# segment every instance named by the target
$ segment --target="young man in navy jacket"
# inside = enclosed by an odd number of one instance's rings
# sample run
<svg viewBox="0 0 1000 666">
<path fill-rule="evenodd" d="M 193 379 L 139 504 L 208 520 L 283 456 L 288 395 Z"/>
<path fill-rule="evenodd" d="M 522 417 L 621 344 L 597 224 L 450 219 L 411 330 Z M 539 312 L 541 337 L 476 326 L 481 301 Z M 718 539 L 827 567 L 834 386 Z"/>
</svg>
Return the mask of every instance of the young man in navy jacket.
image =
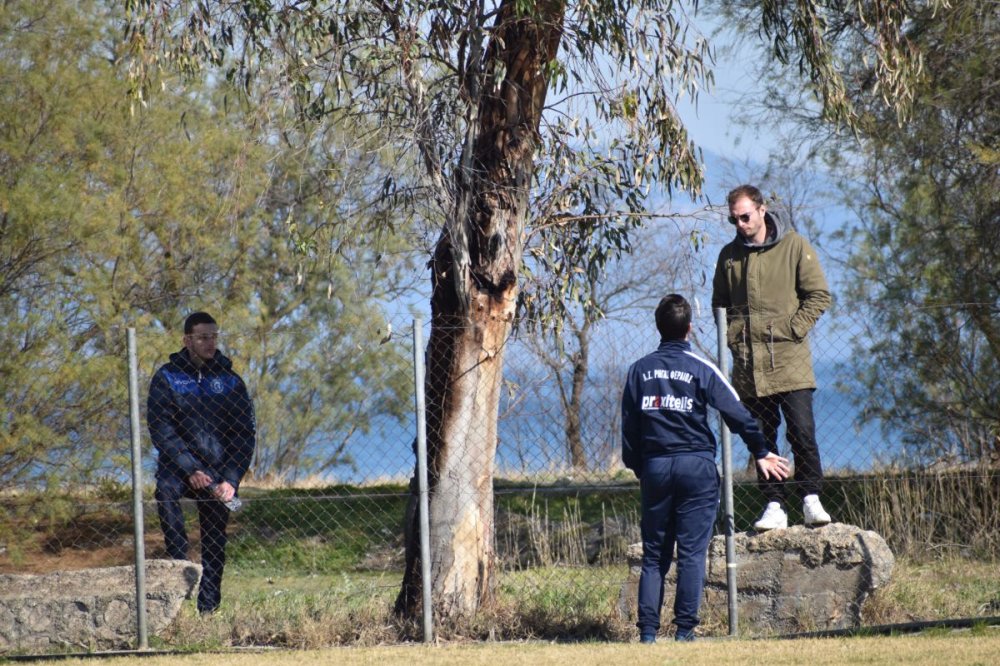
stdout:
<svg viewBox="0 0 1000 666">
<path fill-rule="evenodd" d="M 221 600 L 221 584 L 225 562 L 226 532 L 230 510 L 242 479 L 250 466 L 255 447 L 256 427 L 253 406 L 243 380 L 232 369 L 232 362 L 217 349 L 218 325 L 208 313 L 195 312 L 184 321 L 184 349 L 170 355 L 170 362 L 160 368 L 152 379 L 148 399 L 147 418 L 152 442 L 158 453 L 155 497 L 168 555 L 175 559 L 187 559 L 189 546 L 180 501 L 182 497 L 194 498 L 197 502 L 201 534 L 201 562 L 203 571 L 197 602 L 198 610 L 203 613 L 215 612 Z"/>
<path fill-rule="evenodd" d="M 640 479 L 642 509 L 641 524 L 643 555 L 638 595 L 638 626 L 642 643 L 653 643 L 660 625 L 660 611 L 663 601 L 663 580 L 671 564 L 675 543 L 677 548 L 677 585 L 674 608 L 677 641 L 693 640 L 704 583 L 707 551 L 719 505 L 719 477 L 715 462 L 716 440 L 708 421 L 708 407 L 717 409 L 730 429 L 744 439 L 763 477 L 785 479 L 789 473 L 788 460 L 770 452 L 761 430 L 734 390 L 716 366 L 692 352 L 688 339 L 691 329 L 691 305 L 680 295 L 672 294 L 661 299 L 654 316 L 662 340 L 657 350 L 634 363 L 629 369 L 622 399 L 622 462 Z"/>
</svg>

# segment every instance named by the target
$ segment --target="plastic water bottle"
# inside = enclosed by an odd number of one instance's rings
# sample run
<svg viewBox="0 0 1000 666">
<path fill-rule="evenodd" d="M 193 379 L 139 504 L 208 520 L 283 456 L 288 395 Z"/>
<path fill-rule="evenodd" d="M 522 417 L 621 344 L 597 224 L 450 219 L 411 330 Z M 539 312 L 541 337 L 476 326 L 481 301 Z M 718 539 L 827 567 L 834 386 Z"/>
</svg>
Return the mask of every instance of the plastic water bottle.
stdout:
<svg viewBox="0 0 1000 666">
<path fill-rule="evenodd" d="M 232 512 L 239 510 L 242 506 L 242 502 L 238 496 L 234 495 L 230 500 L 223 503 L 226 508 Z M 208 486 L 209 490 L 214 491 L 218 487 L 219 483 L 213 483 Z"/>
</svg>

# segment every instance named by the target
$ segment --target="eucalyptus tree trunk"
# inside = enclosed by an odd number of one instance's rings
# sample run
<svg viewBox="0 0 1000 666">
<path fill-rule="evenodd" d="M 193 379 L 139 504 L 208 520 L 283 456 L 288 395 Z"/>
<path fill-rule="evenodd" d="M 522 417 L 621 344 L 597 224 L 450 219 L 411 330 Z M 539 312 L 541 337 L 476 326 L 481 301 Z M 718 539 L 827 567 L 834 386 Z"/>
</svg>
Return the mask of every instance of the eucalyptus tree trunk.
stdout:
<svg viewBox="0 0 1000 666">
<path fill-rule="evenodd" d="M 579 471 L 587 471 L 587 460 L 586 451 L 583 440 L 583 430 L 582 417 L 584 405 L 583 400 L 589 366 L 589 323 L 585 322 L 582 329 L 578 334 L 579 349 L 571 356 L 571 365 L 572 371 L 570 393 L 567 398 L 564 394 L 565 428 L 568 448 L 573 469 Z"/>
<path fill-rule="evenodd" d="M 555 58 L 561 36 L 564 2 L 538 2 L 533 16 L 517 17 L 514 0 L 502 2 L 493 36 L 482 60 L 482 72 L 503 72 L 499 82 L 485 75 L 482 92 L 475 89 L 475 73 L 470 74 L 469 98 L 479 101 L 471 110 L 471 132 L 456 174 L 454 213 L 438 240 L 430 264 L 432 274 L 431 327 L 427 352 L 426 392 L 432 592 L 436 612 L 443 617 L 467 616 L 494 600 L 495 569 L 493 477 L 504 350 L 514 317 L 538 130 L 548 83 L 547 64 Z M 415 511 L 407 515 L 406 570 L 396 605 L 397 614 L 413 616 L 420 600 L 419 534 Z"/>
</svg>

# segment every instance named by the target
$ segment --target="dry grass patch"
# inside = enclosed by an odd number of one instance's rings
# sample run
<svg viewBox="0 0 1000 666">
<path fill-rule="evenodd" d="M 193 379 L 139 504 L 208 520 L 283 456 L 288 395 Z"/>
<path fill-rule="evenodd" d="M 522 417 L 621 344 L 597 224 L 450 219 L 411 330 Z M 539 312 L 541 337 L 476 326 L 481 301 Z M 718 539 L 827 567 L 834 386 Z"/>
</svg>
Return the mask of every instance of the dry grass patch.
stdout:
<svg viewBox="0 0 1000 666">
<path fill-rule="evenodd" d="M 691 644 L 660 643 L 653 646 L 613 643 L 552 644 L 548 643 L 486 643 L 434 646 L 413 645 L 390 647 L 343 648 L 310 651 L 272 651 L 264 653 L 207 654 L 76 660 L 38 663 L 96 666 L 289 666 L 302 663 L 341 665 L 367 664 L 421 666 L 495 666 L 499 664 L 533 666 L 606 666 L 613 663 L 632 664 L 675 664 L 687 666 L 714 666 L 760 664 L 769 666 L 798 665 L 807 662 L 812 666 L 839 664 L 903 664 L 921 666 L 994 664 L 1000 647 L 1000 630 L 978 629 L 973 631 L 934 635 L 786 641 L 704 641 Z"/>
<path fill-rule="evenodd" d="M 957 557 L 946 557 L 933 560 L 915 562 L 898 558 L 890 584 L 875 592 L 863 608 L 862 623 L 867 626 L 903 623 L 912 621 L 994 616 L 1000 615 L 1000 561 L 980 561 Z"/>
</svg>

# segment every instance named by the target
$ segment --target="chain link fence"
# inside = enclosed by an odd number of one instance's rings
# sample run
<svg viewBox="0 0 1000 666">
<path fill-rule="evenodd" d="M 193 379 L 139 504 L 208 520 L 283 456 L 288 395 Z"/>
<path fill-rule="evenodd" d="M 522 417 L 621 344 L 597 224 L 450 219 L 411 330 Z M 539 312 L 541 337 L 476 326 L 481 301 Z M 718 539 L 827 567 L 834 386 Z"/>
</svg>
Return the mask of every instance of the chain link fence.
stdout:
<svg viewBox="0 0 1000 666">
<path fill-rule="evenodd" d="M 402 318 L 362 324 L 351 340 L 256 340 L 248 332 L 201 327 L 182 341 L 178 334 L 149 329 L 137 333 L 146 557 L 200 560 L 205 572 L 199 595 L 154 644 L 176 646 L 200 644 L 313 646 L 420 638 L 418 626 L 395 618 L 416 542 L 407 551 L 407 530 L 416 524 L 413 320 Z M 430 533 L 434 586 L 457 605 L 489 598 L 491 610 L 456 631 L 472 637 L 593 636 L 628 639 L 635 631 L 617 605 L 628 571 L 626 549 L 639 541 L 639 486 L 620 461 L 620 401 L 625 369 L 659 343 L 650 307 L 623 321 L 597 321 L 549 335 L 515 333 L 446 359 L 427 353 L 427 373 L 450 372 L 460 391 L 427 393 L 431 493 L 457 488 L 457 495 L 432 507 Z M 901 563 L 918 563 L 943 556 L 962 558 L 996 574 L 999 532 L 996 421 L 981 413 L 957 414 L 960 395 L 937 395 L 952 406 L 924 419 L 909 411 L 898 367 L 885 367 L 887 355 L 873 357 L 860 316 L 842 309 L 827 314 L 810 336 L 818 385 L 813 406 L 825 477 L 821 498 L 834 520 L 877 531 L 887 539 Z M 79 476 L 50 490 L 9 489 L 0 500 L 0 574 L 28 574 L 132 564 L 134 549 L 128 443 L 127 355 L 123 336 L 97 356 L 121 381 L 90 386 L 86 372 L 60 378 L 61 385 L 77 382 L 48 408 L 73 410 L 72 395 L 88 391 L 102 396 L 75 438 L 51 453 L 50 464 L 81 467 Z M 999 576 L 975 573 L 948 593 L 959 602 L 933 612 L 915 605 L 907 620 L 996 614 L 1000 601 Z M 735 530 L 750 530 L 765 504 L 740 440 L 734 437 Z M 693 346 L 704 357 L 718 361 L 714 317 L 704 307 L 695 313 Z M 726 607 L 705 603 L 703 632 L 724 636 Z M 468 550 L 440 560 L 432 545 L 452 540 Z M 444 432 L 456 443 L 446 456 L 434 450 Z M 0 650 L 10 653 L 32 651 L 8 636 Z M 777 436 L 782 456 L 791 454 L 782 425 Z M 788 502 L 790 523 L 802 523 L 798 504 Z M 493 552 L 486 571 L 474 569 L 482 552 Z M 421 337 L 434 343 L 430 327 L 424 324 Z M 497 404 L 499 419 L 483 418 Z M 875 613 L 866 622 L 898 616 Z M 894 383 L 876 391 L 880 377 Z"/>
</svg>

